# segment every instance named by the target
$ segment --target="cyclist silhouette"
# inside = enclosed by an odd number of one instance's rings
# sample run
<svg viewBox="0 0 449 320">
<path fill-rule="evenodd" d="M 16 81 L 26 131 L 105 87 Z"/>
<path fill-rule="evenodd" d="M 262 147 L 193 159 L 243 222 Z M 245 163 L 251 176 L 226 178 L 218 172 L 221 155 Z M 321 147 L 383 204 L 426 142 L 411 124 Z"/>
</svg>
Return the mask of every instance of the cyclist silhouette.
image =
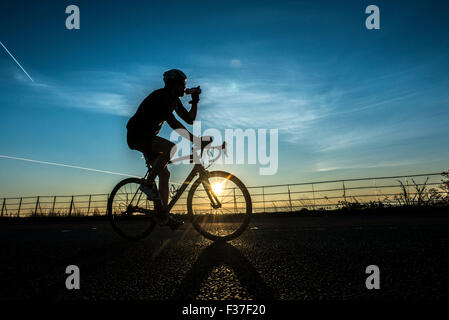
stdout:
<svg viewBox="0 0 449 320">
<path fill-rule="evenodd" d="M 189 102 L 192 106 L 189 112 L 184 106 L 179 98 L 185 95 L 187 76 L 180 70 L 176 69 L 172 69 L 164 73 L 163 78 L 165 84 L 164 88 L 158 89 L 154 91 L 143 100 L 136 112 L 130 119 L 127 124 L 127 143 L 130 148 L 142 152 L 148 164 L 151 164 L 152 168 L 148 176 L 147 180 L 142 183 L 141 190 L 147 195 L 150 200 L 161 200 L 163 208 L 159 212 L 157 217 L 159 224 L 169 226 L 174 230 L 184 223 L 175 219 L 171 216 L 166 208 L 168 203 L 169 191 L 169 180 L 170 174 L 167 165 L 176 152 L 176 148 L 175 144 L 158 136 L 160 130 L 165 120 L 173 130 L 182 129 L 177 132 L 183 137 L 192 141 L 201 141 L 201 137 L 196 137 L 185 128 L 174 116 L 173 111 L 175 111 L 182 120 L 191 125 L 196 118 L 200 92 L 199 88 L 191 94 L 192 100 Z M 159 176 L 159 193 L 153 187 L 156 176 Z M 213 141 L 202 141 L 202 147 L 204 142 L 208 144 Z"/>
</svg>

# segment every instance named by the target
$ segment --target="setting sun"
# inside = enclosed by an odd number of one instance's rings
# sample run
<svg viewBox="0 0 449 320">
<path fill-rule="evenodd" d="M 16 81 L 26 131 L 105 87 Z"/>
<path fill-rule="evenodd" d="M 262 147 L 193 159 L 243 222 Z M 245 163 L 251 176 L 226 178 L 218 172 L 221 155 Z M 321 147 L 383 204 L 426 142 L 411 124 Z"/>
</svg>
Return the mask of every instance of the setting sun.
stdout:
<svg viewBox="0 0 449 320">
<path fill-rule="evenodd" d="M 223 183 L 216 183 L 212 185 L 212 188 L 215 194 L 217 194 L 217 195 L 222 193 L 223 187 Z"/>
</svg>

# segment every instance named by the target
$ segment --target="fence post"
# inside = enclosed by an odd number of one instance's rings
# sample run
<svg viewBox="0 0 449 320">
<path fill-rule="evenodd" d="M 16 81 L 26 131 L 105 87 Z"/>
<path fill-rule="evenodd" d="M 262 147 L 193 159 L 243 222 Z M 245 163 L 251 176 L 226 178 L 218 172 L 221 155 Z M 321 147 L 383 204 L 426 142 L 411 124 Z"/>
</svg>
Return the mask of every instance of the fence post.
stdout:
<svg viewBox="0 0 449 320">
<path fill-rule="evenodd" d="M 407 191 L 408 199 L 410 199 L 410 195 L 409 184 L 407 177 L 406 175 L 405 180 L 407 187 Z"/>
<path fill-rule="evenodd" d="M 89 214 L 91 203 L 91 195 L 89 195 L 88 207 L 87 212 L 87 217 Z"/>
<path fill-rule="evenodd" d="M 22 202 L 22 196 L 20 199 L 17 215 L 17 217 L 20 217 L 20 213 Z"/>
<path fill-rule="evenodd" d="M 73 203 L 73 196 L 72 194 L 70 205 L 68 216 L 70 217 L 71 215 Z"/>
<path fill-rule="evenodd" d="M 313 201 L 313 205 L 314 211 L 316 207 L 315 200 L 314 185 L 312 182 L 312 187 Z"/>
<path fill-rule="evenodd" d="M 289 184 L 288 186 L 288 194 L 289 200 L 290 212 L 294 211 L 292 209 L 291 195 L 290 192 Z"/>
<path fill-rule="evenodd" d="M 110 194 L 108 194 L 107 197 L 106 201 L 105 214 L 106 216 L 108 213 L 108 205 Z"/>
<path fill-rule="evenodd" d="M 37 211 L 39 204 L 39 196 L 37 196 L 36 206 L 35 207 L 34 216 L 37 216 Z"/>
<path fill-rule="evenodd" d="M 6 202 L 6 197 L 5 199 L 4 197 L 3 202 L 1 213 L 1 217 L 3 217 L 3 213 L 6 206 L 5 200 Z"/>
<path fill-rule="evenodd" d="M 376 199 L 378 203 L 379 201 L 379 192 L 376 184 L 376 180 L 374 177 L 373 181 L 374 187 L 376 191 Z"/>
<path fill-rule="evenodd" d="M 265 200 L 264 191 L 264 187 L 262 187 L 263 199 L 263 212 L 265 213 L 266 210 L 265 205 Z"/>
<path fill-rule="evenodd" d="M 54 198 L 52 206 L 52 214 L 56 215 L 55 210 L 54 212 L 55 208 L 56 196 L 54 196 Z"/>
</svg>

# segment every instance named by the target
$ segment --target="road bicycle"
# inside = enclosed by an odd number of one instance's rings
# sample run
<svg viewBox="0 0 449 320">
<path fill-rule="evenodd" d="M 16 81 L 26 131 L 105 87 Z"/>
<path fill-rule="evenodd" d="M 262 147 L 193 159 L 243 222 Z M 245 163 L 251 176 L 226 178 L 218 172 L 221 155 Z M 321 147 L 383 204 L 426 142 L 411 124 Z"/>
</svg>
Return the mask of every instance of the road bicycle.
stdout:
<svg viewBox="0 0 449 320">
<path fill-rule="evenodd" d="M 226 151 L 226 142 L 219 146 L 194 146 L 190 155 L 181 157 L 171 160 L 169 164 L 189 159 L 189 163 L 195 163 L 190 173 L 177 190 L 172 184 L 172 196 L 168 206 L 168 212 L 172 209 L 196 176 L 198 177 L 191 186 L 187 196 L 187 215 L 194 227 L 200 234 L 209 239 L 215 241 L 221 240 L 226 241 L 237 238 L 248 228 L 252 215 L 252 203 L 250 195 L 242 181 L 232 174 L 224 171 L 210 171 L 206 170 Z M 155 217 L 156 213 L 162 208 L 162 200 L 150 200 L 140 187 L 147 177 L 151 169 L 150 160 L 148 156 L 144 154 L 148 170 L 143 179 L 129 178 L 120 181 L 113 189 L 108 200 L 107 212 L 114 230 L 121 236 L 129 240 L 139 240 L 144 238 L 152 232 L 157 224 Z M 209 164 L 205 169 L 201 161 L 203 151 L 207 151 L 210 157 Z"/>
</svg>

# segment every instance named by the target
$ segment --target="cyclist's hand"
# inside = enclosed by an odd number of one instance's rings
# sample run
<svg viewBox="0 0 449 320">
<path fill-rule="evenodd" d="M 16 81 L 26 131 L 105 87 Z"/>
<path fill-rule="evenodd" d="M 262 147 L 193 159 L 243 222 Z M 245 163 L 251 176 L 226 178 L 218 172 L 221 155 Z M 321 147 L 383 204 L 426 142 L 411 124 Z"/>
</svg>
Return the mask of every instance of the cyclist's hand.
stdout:
<svg viewBox="0 0 449 320">
<path fill-rule="evenodd" d="M 191 104 L 196 103 L 194 104 L 198 103 L 199 99 L 200 101 L 199 95 L 201 94 L 197 93 L 193 93 L 194 94 L 191 94 L 192 99 L 189 103 Z"/>
<path fill-rule="evenodd" d="M 193 103 L 197 104 L 200 99 L 199 97 L 201 93 L 200 85 L 198 87 L 190 89 L 187 90 L 188 94 L 190 94 L 192 99 L 189 103 L 191 104 Z"/>
</svg>

